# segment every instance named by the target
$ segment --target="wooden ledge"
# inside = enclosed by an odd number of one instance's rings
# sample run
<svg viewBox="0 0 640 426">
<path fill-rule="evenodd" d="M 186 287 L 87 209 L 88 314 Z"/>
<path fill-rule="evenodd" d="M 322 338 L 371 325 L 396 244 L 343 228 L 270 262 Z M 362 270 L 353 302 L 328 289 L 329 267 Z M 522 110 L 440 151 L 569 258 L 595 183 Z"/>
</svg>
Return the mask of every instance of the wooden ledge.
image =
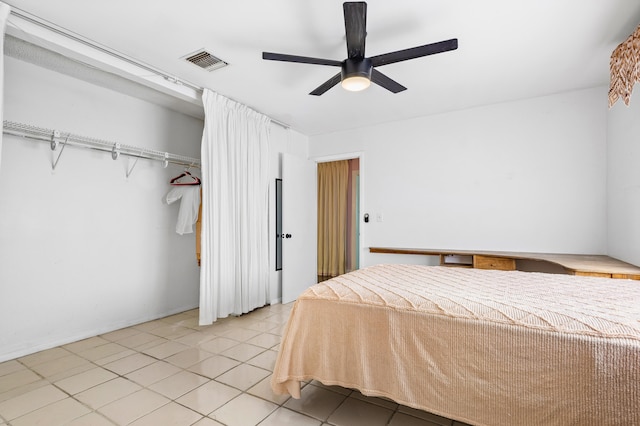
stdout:
<svg viewBox="0 0 640 426">
<path fill-rule="evenodd" d="M 462 250 L 430 249 L 376 247 L 370 247 L 369 252 L 374 253 L 444 256 L 452 255 L 465 256 L 480 256 L 520 260 L 532 260 L 549 262 L 563 267 L 568 273 L 576 275 L 595 276 L 640 280 L 640 267 L 633 265 L 605 255 L 536 253 L 516 252 L 484 251 Z"/>
</svg>

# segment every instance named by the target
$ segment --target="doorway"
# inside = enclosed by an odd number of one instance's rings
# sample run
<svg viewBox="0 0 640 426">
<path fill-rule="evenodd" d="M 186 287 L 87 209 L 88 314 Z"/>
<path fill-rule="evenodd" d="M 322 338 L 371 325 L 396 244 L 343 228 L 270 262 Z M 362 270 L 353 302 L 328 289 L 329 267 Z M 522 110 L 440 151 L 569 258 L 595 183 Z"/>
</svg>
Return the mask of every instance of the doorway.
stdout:
<svg viewBox="0 0 640 426">
<path fill-rule="evenodd" d="M 359 218 L 360 214 L 360 158 L 352 158 L 342 160 L 322 162 L 318 163 L 318 187 L 317 191 L 318 205 L 318 247 L 317 251 L 318 263 L 318 282 L 355 270 L 359 268 L 360 238 Z"/>
</svg>

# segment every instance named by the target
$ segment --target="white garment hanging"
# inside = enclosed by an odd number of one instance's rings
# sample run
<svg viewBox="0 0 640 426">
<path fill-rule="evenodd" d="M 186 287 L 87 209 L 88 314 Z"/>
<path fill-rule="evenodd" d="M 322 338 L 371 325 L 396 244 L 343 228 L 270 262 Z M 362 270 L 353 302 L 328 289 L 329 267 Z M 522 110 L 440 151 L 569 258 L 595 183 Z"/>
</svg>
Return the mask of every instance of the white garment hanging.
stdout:
<svg viewBox="0 0 640 426">
<path fill-rule="evenodd" d="M 166 202 L 170 204 L 181 199 L 177 223 L 176 226 L 176 232 L 181 235 L 186 234 L 193 233 L 193 224 L 197 222 L 200 202 L 200 185 L 189 185 L 187 186 L 178 186 L 172 189 L 166 196 Z"/>
</svg>

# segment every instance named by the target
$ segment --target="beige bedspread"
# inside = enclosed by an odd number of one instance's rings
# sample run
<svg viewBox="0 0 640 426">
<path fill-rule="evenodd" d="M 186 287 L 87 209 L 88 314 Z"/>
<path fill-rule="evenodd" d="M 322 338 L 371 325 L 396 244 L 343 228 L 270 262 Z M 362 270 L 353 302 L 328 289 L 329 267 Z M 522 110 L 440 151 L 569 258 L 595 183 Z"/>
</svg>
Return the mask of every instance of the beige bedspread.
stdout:
<svg viewBox="0 0 640 426">
<path fill-rule="evenodd" d="M 640 283 L 633 281 L 534 273 L 407 265 L 379 265 L 350 273 L 311 287 L 302 294 L 295 303 L 283 339 L 272 379 L 273 391 L 300 396 L 300 381 L 315 379 L 325 384 L 357 389 L 366 395 L 387 397 L 399 403 L 476 425 L 640 425 Z"/>
</svg>

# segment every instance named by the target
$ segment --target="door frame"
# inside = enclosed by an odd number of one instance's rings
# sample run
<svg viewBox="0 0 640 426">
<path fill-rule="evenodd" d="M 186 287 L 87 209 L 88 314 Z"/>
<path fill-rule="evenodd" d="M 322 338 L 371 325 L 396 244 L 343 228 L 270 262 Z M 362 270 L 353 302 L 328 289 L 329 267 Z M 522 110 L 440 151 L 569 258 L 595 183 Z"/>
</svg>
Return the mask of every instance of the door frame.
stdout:
<svg viewBox="0 0 640 426">
<path fill-rule="evenodd" d="M 366 248 L 364 247 L 365 237 L 364 239 L 366 229 L 364 219 L 363 220 L 365 209 L 364 198 L 364 189 L 365 185 L 364 172 L 365 168 L 364 163 L 364 152 L 360 151 L 345 153 L 325 156 L 309 157 L 309 160 L 321 163 L 354 159 L 359 159 L 359 197 L 360 215 L 357 219 L 359 223 L 359 235 L 357 236 L 358 240 L 359 256 L 358 268 L 361 269 L 363 266 L 363 260 L 366 259 Z"/>
</svg>

